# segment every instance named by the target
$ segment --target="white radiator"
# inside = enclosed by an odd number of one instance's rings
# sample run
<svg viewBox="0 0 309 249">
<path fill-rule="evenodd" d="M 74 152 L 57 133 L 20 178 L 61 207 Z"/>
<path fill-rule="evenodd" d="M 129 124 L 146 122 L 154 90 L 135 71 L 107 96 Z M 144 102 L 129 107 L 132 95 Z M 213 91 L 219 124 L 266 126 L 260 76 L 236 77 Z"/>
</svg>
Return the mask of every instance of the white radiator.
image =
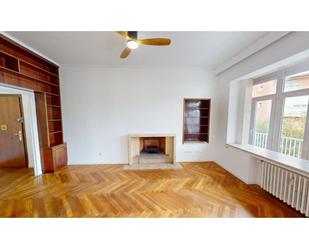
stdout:
<svg viewBox="0 0 309 249">
<path fill-rule="evenodd" d="M 292 172 L 288 170 L 262 160 L 261 165 L 259 181 L 259 185 L 265 190 L 281 200 L 307 216 L 309 216 L 309 178 L 300 174 Z"/>
</svg>

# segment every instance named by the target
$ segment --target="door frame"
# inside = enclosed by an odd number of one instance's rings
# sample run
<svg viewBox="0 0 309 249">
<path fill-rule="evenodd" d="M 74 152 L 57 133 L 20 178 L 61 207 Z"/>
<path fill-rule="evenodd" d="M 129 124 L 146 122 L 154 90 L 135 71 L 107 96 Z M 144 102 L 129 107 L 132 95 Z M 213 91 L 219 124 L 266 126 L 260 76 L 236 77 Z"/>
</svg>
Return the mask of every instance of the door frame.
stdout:
<svg viewBox="0 0 309 249">
<path fill-rule="evenodd" d="M 42 171 L 40 151 L 39 138 L 38 132 L 37 121 L 36 109 L 34 92 L 33 91 L 17 87 L 13 87 L 10 85 L 5 84 L 0 82 L 0 94 L 22 95 L 21 103 L 24 117 L 24 125 L 25 135 L 27 138 L 25 142 L 28 165 L 30 161 L 34 169 L 35 176 L 41 175 Z"/>
<path fill-rule="evenodd" d="M 22 128 L 22 132 L 23 138 L 22 136 L 24 149 L 25 159 L 26 167 L 29 167 L 28 151 L 27 144 L 27 139 L 25 127 L 25 121 L 23 121 L 21 124 Z M 19 101 L 19 105 L 20 111 L 22 115 L 23 119 L 24 120 L 25 120 L 24 115 L 23 104 L 22 99 L 22 95 L 20 94 L 13 94 L 1 93 L 1 91 L 0 90 L 0 95 L 3 96 L 13 96 L 18 97 Z"/>
</svg>

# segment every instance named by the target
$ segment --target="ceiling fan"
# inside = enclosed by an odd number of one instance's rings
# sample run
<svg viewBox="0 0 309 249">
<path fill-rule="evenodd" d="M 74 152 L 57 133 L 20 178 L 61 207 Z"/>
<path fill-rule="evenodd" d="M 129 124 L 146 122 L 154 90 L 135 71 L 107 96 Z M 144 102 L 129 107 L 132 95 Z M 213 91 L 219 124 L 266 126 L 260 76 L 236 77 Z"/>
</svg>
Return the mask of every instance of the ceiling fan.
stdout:
<svg viewBox="0 0 309 249">
<path fill-rule="evenodd" d="M 170 39 L 164 38 L 158 38 L 142 39 L 138 39 L 137 36 L 137 31 L 127 31 L 129 32 L 123 31 L 117 31 L 117 33 L 121 35 L 127 42 L 126 47 L 122 52 L 120 56 L 121 59 L 127 58 L 131 51 L 138 48 L 140 44 L 145 45 L 159 46 L 163 46 L 170 45 L 171 41 Z"/>
</svg>

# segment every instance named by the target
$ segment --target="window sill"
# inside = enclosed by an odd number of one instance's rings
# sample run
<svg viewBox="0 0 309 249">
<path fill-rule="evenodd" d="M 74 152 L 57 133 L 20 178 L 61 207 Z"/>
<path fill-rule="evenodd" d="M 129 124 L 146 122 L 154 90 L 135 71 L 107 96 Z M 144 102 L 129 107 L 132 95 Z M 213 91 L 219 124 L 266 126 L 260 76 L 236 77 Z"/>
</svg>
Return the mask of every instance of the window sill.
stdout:
<svg viewBox="0 0 309 249">
<path fill-rule="evenodd" d="M 252 145 L 246 144 L 226 144 L 226 145 L 240 150 L 246 152 L 250 154 L 254 157 L 274 164 L 280 165 L 292 171 L 294 171 L 299 172 L 308 176 L 309 172 L 309 160 L 307 160 L 296 158 L 282 154 L 281 153 L 265 149 L 262 149 L 258 147 Z"/>
</svg>

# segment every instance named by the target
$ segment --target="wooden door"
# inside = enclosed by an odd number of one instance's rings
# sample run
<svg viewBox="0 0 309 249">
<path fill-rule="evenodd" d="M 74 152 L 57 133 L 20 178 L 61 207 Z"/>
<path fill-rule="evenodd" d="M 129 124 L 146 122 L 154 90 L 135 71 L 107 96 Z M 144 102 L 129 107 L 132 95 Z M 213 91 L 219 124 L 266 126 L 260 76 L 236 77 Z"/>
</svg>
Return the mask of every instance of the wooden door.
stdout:
<svg viewBox="0 0 309 249">
<path fill-rule="evenodd" d="M 0 95 L 0 167 L 27 167 L 27 162 L 25 144 L 25 140 L 23 120 L 23 115 L 20 95 Z"/>
</svg>

